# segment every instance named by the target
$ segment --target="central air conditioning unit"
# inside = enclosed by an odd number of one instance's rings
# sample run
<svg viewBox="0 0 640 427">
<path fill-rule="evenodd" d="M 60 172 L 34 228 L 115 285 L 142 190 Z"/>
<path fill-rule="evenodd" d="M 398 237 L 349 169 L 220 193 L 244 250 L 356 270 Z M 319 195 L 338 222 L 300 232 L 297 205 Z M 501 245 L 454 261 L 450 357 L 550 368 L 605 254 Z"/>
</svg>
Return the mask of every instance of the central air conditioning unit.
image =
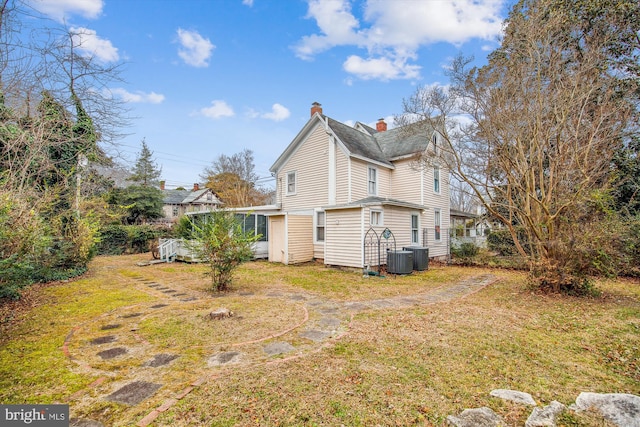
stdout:
<svg viewBox="0 0 640 427">
<path fill-rule="evenodd" d="M 410 274 L 413 269 L 413 252 L 407 251 L 401 250 L 403 251 L 387 251 L 387 273 L 394 274 Z"/>
<path fill-rule="evenodd" d="M 413 254 L 413 269 L 417 271 L 423 271 L 428 269 L 429 261 L 429 249 L 425 247 L 417 246 L 411 246 L 402 248 L 406 251 L 411 251 Z"/>
</svg>

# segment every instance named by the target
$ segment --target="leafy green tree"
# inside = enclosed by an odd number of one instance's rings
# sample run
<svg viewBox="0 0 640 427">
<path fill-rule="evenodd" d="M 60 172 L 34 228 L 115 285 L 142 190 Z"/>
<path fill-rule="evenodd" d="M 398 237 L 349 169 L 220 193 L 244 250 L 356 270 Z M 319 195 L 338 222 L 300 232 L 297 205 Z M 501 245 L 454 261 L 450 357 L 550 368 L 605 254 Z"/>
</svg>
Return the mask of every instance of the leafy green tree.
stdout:
<svg viewBox="0 0 640 427">
<path fill-rule="evenodd" d="M 129 180 L 145 187 L 158 185 L 161 174 L 161 170 L 153 160 L 153 152 L 148 147 L 145 140 L 143 139 L 141 144 L 142 144 L 141 150 L 137 157 L 136 163 L 133 169 L 133 173 L 129 178 Z"/>
<path fill-rule="evenodd" d="M 108 202 L 115 207 L 126 211 L 122 221 L 127 224 L 141 224 L 147 222 L 145 221 L 163 217 L 163 196 L 162 191 L 156 188 L 139 185 L 133 185 L 123 189 L 114 189 L 108 197 Z"/>
<path fill-rule="evenodd" d="M 195 220 L 191 222 L 192 230 L 191 235 L 195 243 L 191 245 L 200 258 L 208 262 L 210 269 L 209 273 L 212 279 L 212 290 L 220 292 L 228 290 L 233 278 L 233 273 L 240 264 L 252 258 L 252 244 L 259 239 L 261 235 L 255 235 L 254 230 L 243 231 L 242 223 L 233 212 L 225 210 L 212 211 L 203 221 Z"/>
<path fill-rule="evenodd" d="M 612 191 L 616 210 L 625 215 L 634 216 L 640 214 L 640 137 L 634 136 L 629 143 L 617 152 L 613 162 L 615 167 L 614 174 L 614 183 Z"/>
</svg>

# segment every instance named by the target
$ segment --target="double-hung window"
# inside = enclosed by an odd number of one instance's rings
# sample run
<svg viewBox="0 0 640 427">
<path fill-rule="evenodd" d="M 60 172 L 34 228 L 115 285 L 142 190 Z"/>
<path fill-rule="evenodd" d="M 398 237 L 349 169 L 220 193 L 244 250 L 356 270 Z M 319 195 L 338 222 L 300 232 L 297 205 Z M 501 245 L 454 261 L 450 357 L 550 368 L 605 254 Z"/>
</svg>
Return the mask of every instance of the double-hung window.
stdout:
<svg viewBox="0 0 640 427">
<path fill-rule="evenodd" d="M 292 195 L 296 194 L 297 176 L 297 175 L 296 171 L 292 171 L 287 173 L 287 180 L 286 185 L 287 191 L 287 195 Z"/>
<path fill-rule="evenodd" d="M 411 243 L 416 245 L 419 244 L 419 221 L 418 214 L 412 214 L 411 217 Z"/>
<path fill-rule="evenodd" d="M 441 240 L 441 214 L 440 210 L 434 210 L 434 220 L 435 238 L 436 242 Z"/>
<path fill-rule="evenodd" d="M 383 224 L 383 212 L 380 210 L 373 210 L 373 208 L 370 212 L 370 225 L 373 226 L 382 226 Z"/>
<path fill-rule="evenodd" d="M 434 166 L 433 172 L 433 176 L 434 192 L 438 194 L 440 193 L 440 170 L 439 166 Z"/>
<path fill-rule="evenodd" d="M 377 169 L 374 167 L 369 167 L 368 170 L 368 194 L 374 196 L 378 195 L 377 194 Z"/>
<path fill-rule="evenodd" d="M 324 242 L 325 240 L 325 212 L 319 210 L 316 214 L 316 241 L 319 242 Z"/>
</svg>

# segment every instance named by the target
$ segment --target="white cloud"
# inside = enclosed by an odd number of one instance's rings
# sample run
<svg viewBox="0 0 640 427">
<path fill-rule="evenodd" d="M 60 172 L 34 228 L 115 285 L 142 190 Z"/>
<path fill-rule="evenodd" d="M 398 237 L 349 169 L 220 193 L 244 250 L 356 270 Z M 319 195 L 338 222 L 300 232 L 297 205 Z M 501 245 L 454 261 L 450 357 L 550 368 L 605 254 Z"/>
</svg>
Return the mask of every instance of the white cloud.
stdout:
<svg viewBox="0 0 640 427">
<path fill-rule="evenodd" d="M 86 56 L 93 56 L 103 62 L 110 62 L 117 61 L 119 57 L 118 49 L 112 45 L 111 41 L 99 37 L 96 32 L 97 31 L 81 27 L 72 27 L 70 30 L 72 37 L 74 47 L 84 54 Z"/>
<path fill-rule="evenodd" d="M 414 79 L 419 77 L 420 66 L 407 64 L 406 59 L 394 60 L 388 57 L 384 57 L 364 59 L 356 55 L 352 55 L 343 63 L 343 68 L 349 73 L 357 76 L 365 80 L 376 79 L 384 81 L 395 79 Z"/>
<path fill-rule="evenodd" d="M 280 104 L 277 103 L 273 104 L 271 112 L 265 113 L 261 113 L 251 108 L 246 112 L 246 117 L 253 119 L 257 118 L 261 118 L 276 121 L 282 121 L 290 117 L 290 112 L 287 108 Z"/>
<path fill-rule="evenodd" d="M 195 31 L 184 30 L 179 28 L 177 31 L 179 42 L 182 48 L 178 50 L 178 55 L 184 60 L 186 64 L 196 67 L 207 67 L 209 58 L 211 57 L 212 52 L 215 47 L 210 40 L 205 38 Z"/>
<path fill-rule="evenodd" d="M 309 5 L 307 18 L 315 19 L 318 26 L 322 34 L 319 35 L 315 34 L 308 36 L 304 36 L 300 42 L 293 48 L 297 56 L 303 59 L 311 59 L 315 54 L 339 45 L 345 45 L 358 44 L 363 40 L 357 31 L 359 24 L 357 20 L 351 13 L 351 5 L 349 0 L 309 0 Z"/>
<path fill-rule="evenodd" d="M 29 0 L 28 3 L 34 8 L 58 21 L 62 22 L 70 15 L 79 15 L 85 18 L 94 19 L 101 15 L 104 4 L 103 0 Z"/>
<path fill-rule="evenodd" d="M 344 65 L 346 71 L 354 73 L 362 78 L 396 79 L 417 78 L 419 68 L 408 61 L 416 59 L 416 53 L 420 47 L 440 42 L 458 45 L 475 38 L 490 41 L 497 40 L 501 35 L 503 18 L 499 15 L 505 0 L 414 1 L 410 0 L 383 1 L 379 0 L 366 0 L 361 23 L 352 13 L 350 0 L 308 0 L 308 18 L 315 20 L 319 29 L 318 33 L 305 36 L 293 48 L 297 56 L 303 59 L 312 59 L 314 55 L 337 46 L 354 46 L 366 49 L 368 57 L 354 55 L 348 58 Z"/>
<path fill-rule="evenodd" d="M 163 102 L 165 98 L 165 95 L 154 93 L 156 92 L 145 93 L 141 91 L 137 91 L 134 93 L 129 92 L 123 88 L 113 88 L 108 91 L 113 95 L 120 97 L 123 101 L 131 103 L 144 103 L 159 104 Z"/>
<path fill-rule="evenodd" d="M 254 0 L 243 0 L 242 3 L 244 5 L 251 7 L 253 6 Z"/>
<path fill-rule="evenodd" d="M 213 100 L 211 106 L 200 109 L 200 113 L 206 117 L 214 119 L 218 119 L 226 117 L 233 117 L 235 114 L 231 106 L 228 105 L 225 101 L 221 100 Z"/>
<path fill-rule="evenodd" d="M 260 117 L 267 119 L 275 121 L 281 121 L 286 119 L 290 117 L 290 111 L 285 107 L 280 104 L 276 103 L 272 105 L 272 111 L 264 114 Z"/>
</svg>

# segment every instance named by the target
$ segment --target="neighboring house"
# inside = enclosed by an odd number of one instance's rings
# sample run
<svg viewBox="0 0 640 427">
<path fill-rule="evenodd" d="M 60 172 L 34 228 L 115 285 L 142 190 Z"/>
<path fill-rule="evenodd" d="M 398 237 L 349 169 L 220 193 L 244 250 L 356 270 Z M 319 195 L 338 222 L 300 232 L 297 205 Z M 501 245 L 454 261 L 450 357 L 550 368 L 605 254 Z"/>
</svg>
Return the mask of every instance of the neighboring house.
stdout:
<svg viewBox="0 0 640 427">
<path fill-rule="evenodd" d="M 164 182 L 161 182 L 160 187 L 163 193 L 163 210 L 165 219 L 175 221 L 181 216 L 189 212 L 204 212 L 211 211 L 222 205 L 222 203 L 215 193 L 209 188 L 200 189 L 198 183 L 194 184 L 193 190 L 170 190 L 164 188 Z"/>
<path fill-rule="evenodd" d="M 433 128 L 420 135 L 404 135 L 400 129 L 387 130 L 387 125 L 381 118 L 374 129 L 361 123 L 352 127 L 330 118 L 323 114 L 320 104 L 314 102 L 310 119 L 269 170 L 276 177 L 276 204 L 268 213 L 268 256 L 270 261 L 287 264 L 306 262 L 314 259 L 321 260 L 326 264 L 361 268 L 370 263 L 365 258 L 364 238 L 371 228 L 380 236 L 387 227 L 393 233 L 398 251 L 406 246 L 428 246 L 430 257 L 446 257 L 449 253 L 449 224 L 450 216 L 449 173 L 444 165 L 435 164 L 417 168 L 415 158 L 427 150 L 438 151 L 441 135 Z"/>
<path fill-rule="evenodd" d="M 456 247 L 465 242 L 470 242 L 479 247 L 486 247 L 486 235 L 490 229 L 487 220 L 479 214 L 474 214 L 462 211 L 450 209 L 451 226 L 450 233 L 452 247 Z"/>
</svg>

